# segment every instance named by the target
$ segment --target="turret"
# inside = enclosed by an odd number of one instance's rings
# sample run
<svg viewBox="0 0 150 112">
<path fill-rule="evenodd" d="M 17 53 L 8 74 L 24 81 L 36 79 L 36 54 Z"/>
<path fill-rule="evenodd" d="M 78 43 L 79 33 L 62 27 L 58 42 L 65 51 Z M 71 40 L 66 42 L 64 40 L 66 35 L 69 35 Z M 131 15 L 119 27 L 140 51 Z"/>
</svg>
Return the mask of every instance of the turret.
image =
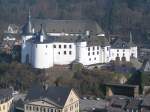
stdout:
<svg viewBox="0 0 150 112">
<path fill-rule="evenodd" d="M 42 42 L 46 39 L 46 35 L 42 25 L 41 23 L 41 28 L 39 32 L 37 37 L 40 42 Z"/>
</svg>

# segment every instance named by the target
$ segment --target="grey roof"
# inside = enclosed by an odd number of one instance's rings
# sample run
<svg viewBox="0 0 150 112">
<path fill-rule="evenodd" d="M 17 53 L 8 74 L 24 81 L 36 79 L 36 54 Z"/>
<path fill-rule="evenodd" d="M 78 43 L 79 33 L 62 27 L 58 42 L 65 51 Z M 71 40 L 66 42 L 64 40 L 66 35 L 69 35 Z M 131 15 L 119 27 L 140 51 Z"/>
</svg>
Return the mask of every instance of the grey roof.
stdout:
<svg viewBox="0 0 150 112">
<path fill-rule="evenodd" d="M 29 91 L 27 95 L 25 100 L 28 102 L 37 100 L 41 99 L 39 100 L 44 100 L 52 102 L 57 105 L 61 107 L 63 107 L 68 97 L 71 90 L 71 88 L 63 87 L 49 87 L 46 89 L 44 89 L 42 85 L 35 85 L 37 86 L 33 86 Z"/>
<path fill-rule="evenodd" d="M 146 106 L 150 107 L 150 96 L 145 96 L 143 99 L 142 106 Z"/>
<path fill-rule="evenodd" d="M 0 100 L 5 100 L 3 99 L 8 98 L 12 97 L 12 94 L 13 90 L 9 88 L 7 89 L 0 89 Z"/>
<path fill-rule="evenodd" d="M 113 43 L 112 41 L 112 48 L 119 49 L 128 49 L 130 46 L 128 43 L 120 39 L 116 39 Z"/>
<path fill-rule="evenodd" d="M 110 107 L 107 108 L 108 112 L 126 112 L 126 111 L 120 108 Z"/>
<path fill-rule="evenodd" d="M 97 22 L 89 20 L 60 20 L 44 19 L 32 19 L 31 22 L 32 22 L 36 32 L 37 31 L 40 29 L 40 26 L 42 23 L 45 28 L 45 31 L 49 33 L 54 33 L 54 32 L 58 33 L 62 32 L 69 33 L 84 33 L 88 30 L 91 32 L 89 33 L 95 34 L 99 34 L 103 33 L 102 29 L 101 28 L 98 24 Z"/>
<path fill-rule="evenodd" d="M 25 109 L 24 108 L 24 101 L 21 99 L 20 99 L 16 102 L 15 103 L 15 108 L 21 110 Z"/>
<path fill-rule="evenodd" d="M 121 108 L 123 109 L 123 107 L 124 109 L 127 104 L 128 100 L 127 99 L 123 99 L 115 98 L 116 99 L 112 99 L 111 104 L 112 107 Z"/>
<path fill-rule="evenodd" d="M 140 108 L 141 100 L 137 99 L 131 99 L 126 107 L 126 109 L 139 109 Z"/>
<path fill-rule="evenodd" d="M 97 109 L 101 109 L 105 108 L 107 102 L 106 101 L 102 99 L 98 100 L 94 100 L 84 99 L 80 99 L 80 109 L 81 111 L 85 111 L 86 109 L 86 111 L 91 110 L 94 108 Z"/>
</svg>

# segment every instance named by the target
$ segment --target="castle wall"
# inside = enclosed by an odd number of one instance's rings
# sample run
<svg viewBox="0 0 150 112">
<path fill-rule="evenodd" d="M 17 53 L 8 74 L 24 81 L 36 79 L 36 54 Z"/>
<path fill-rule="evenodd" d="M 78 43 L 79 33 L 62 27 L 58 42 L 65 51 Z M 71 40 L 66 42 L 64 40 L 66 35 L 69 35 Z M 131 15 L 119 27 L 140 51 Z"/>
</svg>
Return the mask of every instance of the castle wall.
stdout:
<svg viewBox="0 0 150 112">
<path fill-rule="evenodd" d="M 122 60 L 122 57 L 125 57 L 126 61 L 130 61 L 130 55 L 131 57 L 130 53 L 130 49 L 111 49 L 111 60 L 116 60 L 116 56 L 117 57 L 121 58 L 119 59 Z"/>
<path fill-rule="evenodd" d="M 58 42 L 60 43 L 53 43 L 54 57 L 54 64 L 59 65 L 69 64 L 73 62 L 76 58 L 76 47 L 75 43 L 64 43 Z"/>
<path fill-rule="evenodd" d="M 41 43 L 37 44 L 33 44 L 32 51 L 32 66 L 35 68 L 43 69 L 44 68 L 48 68 L 52 67 L 54 62 L 53 61 L 53 57 L 54 59 L 53 54 L 53 44 L 49 43 Z"/>
</svg>

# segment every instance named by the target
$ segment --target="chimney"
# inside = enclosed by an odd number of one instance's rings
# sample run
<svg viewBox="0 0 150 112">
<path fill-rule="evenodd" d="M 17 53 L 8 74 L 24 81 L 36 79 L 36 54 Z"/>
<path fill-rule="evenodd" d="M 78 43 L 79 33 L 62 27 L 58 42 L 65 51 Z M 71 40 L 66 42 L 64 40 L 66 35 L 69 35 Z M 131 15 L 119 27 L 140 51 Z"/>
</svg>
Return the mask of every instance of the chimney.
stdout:
<svg viewBox="0 0 150 112">
<path fill-rule="evenodd" d="M 90 36 L 90 31 L 88 29 L 86 32 L 86 36 Z"/>
<path fill-rule="evenodd" d="M 44 91 L 47 91 L 48 87 L 49 87 L 48 84 L 43 84 L 43 87 Z"/>
</svg>

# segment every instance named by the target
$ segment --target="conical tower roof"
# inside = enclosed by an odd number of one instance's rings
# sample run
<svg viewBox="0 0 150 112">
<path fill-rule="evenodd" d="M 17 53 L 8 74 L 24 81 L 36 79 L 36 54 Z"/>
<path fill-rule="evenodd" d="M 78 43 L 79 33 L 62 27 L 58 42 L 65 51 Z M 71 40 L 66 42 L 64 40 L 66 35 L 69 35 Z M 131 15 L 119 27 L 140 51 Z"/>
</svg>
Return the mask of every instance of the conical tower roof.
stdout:
<svg viewBox="0 0 150 112">
<path fill-rule="evenodd" d="M 23 34 L 28 35 L 28 34 L 32 34 L 33 33 L 32 30 L 31 15 L 30 8 L 28 14 L 28 19 L 26 20 L 28 20 L 26 24 L 24 25 L 22 30 L 23 32 Z"/>
</svg>

